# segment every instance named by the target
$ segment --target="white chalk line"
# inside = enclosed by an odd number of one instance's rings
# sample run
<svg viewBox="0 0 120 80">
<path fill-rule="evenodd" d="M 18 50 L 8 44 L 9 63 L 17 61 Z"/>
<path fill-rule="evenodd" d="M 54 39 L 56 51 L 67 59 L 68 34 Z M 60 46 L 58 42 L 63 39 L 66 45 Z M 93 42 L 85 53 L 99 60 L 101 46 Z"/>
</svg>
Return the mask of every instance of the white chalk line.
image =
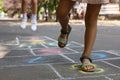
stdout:
<svg viewBox="0 0 120 80">
<path fill-rule="evenodd" d="M 105 75 L 105 77 L 104 75 L 105 79 L 109 80 L 113 80 L 113 79 Z"/>
<path fill-rule="evenodd" d="M 41 43 L 42 46 L 46 48 L 50 48 L 49 47 Z"/>
<path fill-rule="evenodd" d="M 47 39 L 52 41 L 56 42 L 58 41 L 47 36 L 44 37 L 47 38 Z"/>
<path fill-rule="evenodd" d="M 120 54 L 116 52 L 114 51 L 116 50 L 97 50 L 93 52 L 103 52 L 111 54 L 118 56 L 120 56 Z"/>
<path fill-rule="evenodd" d="M 20 45 L 20 41 L 18 37 L 16 37 L 16 42 L 17 44 L 15 45 Z"/>
<path fill-rule="evenodd" d="M 107 64 L 113 67 L 120 69 L 120 67 L 110 63 L 106 61 L 100 61 Z"/>
<path fill-rule="evenodd" d="M 114 58 L 108 58 L 102 59 L 94 60 L 94 62 L 107 60 L 115 60 L 120 59 L 120 57 L 116 57 Z"/>
<path fill-rule="evenodd" d="M 66 49 L 74 52 L 75 53 L 81 53 L 76 50 L 74 50 L 68 47 L 65 47 Z"/>
<path fill-rule="evenodd" d="M 59 54 L 59 55 L 72 62 L 73 63 L 74 63 L 76 62 L 72 59 L 68 57 L 63 54 Z"/>
<path fill-rule="evenodd" d="M 48 65 L 54 72 L 60 79 L 64 79 L 61 75 L 52 65 L 48 64 Z"/>
<path fill-rule="evenodd" d="M 36 55 L 31 47 L 32 46 L 28 46 L 29 49 L 31 54 L 34 56 L 36 56 Z"/>
<path fill-rule="evenodd" d="M 80 47 L 84 47 L 84 44 L 73 41 L 70 41 L 73 43 L 80 46 Z"/>
<path fill-rule="evenodd" d="M 120 56 L 120 54 L 112 50 L 106 50 L 108 51 L 104 50 L 105 52 L 118 56 Z"/>
</svg>

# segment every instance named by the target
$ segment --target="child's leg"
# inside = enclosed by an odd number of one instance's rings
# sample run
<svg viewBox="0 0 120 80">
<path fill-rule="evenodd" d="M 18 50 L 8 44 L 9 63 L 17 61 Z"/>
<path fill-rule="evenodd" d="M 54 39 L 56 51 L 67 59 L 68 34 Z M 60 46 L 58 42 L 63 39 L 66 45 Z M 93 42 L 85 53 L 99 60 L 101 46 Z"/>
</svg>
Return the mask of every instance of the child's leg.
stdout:
<svg viewBox="0 0 120 80">
<path fill-rule="evenodd" d="M 27 10 L 28 0 L 22 0 L 22 15 L 23 15 L 22 19 L 21 28 L 25 29 L 26 28 L 27 16 Z"/>
<path fill-rule="evenodd" d="M 36 31 L 37 27 L 37 0 L 31 0 L 32 7 L 32 11 L 31 24 L 32 22 L 31 29 L 34 31 Z"/>
<path fill-rule="evenodd" d="M 22 0 L 22 12 L 23 14 L 28 12 L 27 11 L 28 0 Z"/>
<path fill-rule="evenodd" d="M 37 2 L 39 1 L 35 0 L 31 0 L 32 8 L 32 14 L 37 14 Z"/>
<path fill-rule="evenodd" d="M 87 9 L 85 17 L 85 24 L 86 28 L 85 33 L 85 46 L 84 51 L 82 55 L 85 56 L 90 56 L 91 55 L 91 51 L 93 47 L 95 41 L 97 29 L 97 21 L 99 13 L 101 6 L 101 4 L 88 4 L 87 7 Z M 86 66 L 87 67 L 83 68 L 87 70 L 93 68 L 92 66 Z M 83 61 L 83 63 L 86 62 L 91 62 L 87 59 L 83 59 L 82 63 Z"/>
<path fill-rule="evenodd" d="M 60 2 L 56 12 L 57 17 L 61 25 L 62 29 L 62 31 L 67 32 L 68 30 L 68 29 L 69 15 L 68 17 L 69 12 L 73 6 L 75 2 L 74 2 L 70 0 L 60 0 Z M 67 39 L 68 35 L 66 34 L 61 33 L 60 36 L 60 38 Z M 65 43 L 63 43 L 63 42 L 58 40 L 59 42 L 58 43 L 59 47 L 65 47 Z"/>
</svg>

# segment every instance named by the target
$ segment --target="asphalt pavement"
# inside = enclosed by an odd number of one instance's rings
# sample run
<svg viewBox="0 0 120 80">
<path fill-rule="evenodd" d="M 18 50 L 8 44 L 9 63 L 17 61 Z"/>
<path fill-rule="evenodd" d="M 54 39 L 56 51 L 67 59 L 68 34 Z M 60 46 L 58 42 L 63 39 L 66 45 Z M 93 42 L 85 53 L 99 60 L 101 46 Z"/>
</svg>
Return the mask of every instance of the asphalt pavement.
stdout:
<svg viewBox="0 0 120 80">
<path fill-rule="evenodd" d="M 58 22 L 39 22 L 37 31 L 32 31 L 30 28 L 30 23 L 28 23 L 26 29 L 24 29 L 24 30 L 20 28 L 20 20 L 15 20 L 1 19 L 0 22 L 0 80 L 120 80 L 120 22 L 119 20 L 103 21 L 98 21 L 98 30 L 95 43 L 94 46 L 91 57 L 96 66 L 97 67 L 95 72 L 84 72 L 79 69 L 81 63 L 79 59 L 82 54 L 82 53 L 84 46 L 84 29 L 85 31 L 84 22 L 81 20 L 75 20 L 70 21 L 70 25 L 72 26 L 72 32 L 70 33 L 68 45 L 64 48 L 59 48 L 57 44 L 57 39 L 59 35 L 60 31 L 60 26 Z"/>
</svg>

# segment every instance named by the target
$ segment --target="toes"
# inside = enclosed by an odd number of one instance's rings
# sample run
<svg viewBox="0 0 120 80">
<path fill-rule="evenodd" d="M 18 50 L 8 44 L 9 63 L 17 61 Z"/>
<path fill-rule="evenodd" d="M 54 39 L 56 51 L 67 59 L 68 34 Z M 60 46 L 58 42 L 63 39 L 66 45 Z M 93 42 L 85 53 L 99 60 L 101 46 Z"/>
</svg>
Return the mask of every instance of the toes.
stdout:
<svg viewBox="0 0 120 80">
<path fill-rule="evenodd" d="M 95 69 L 93 68 L 95 67 L 88 65 L 89 66 L 85 66 L 83 69 L 83 70 L 87 71 Z"/>
</svg>

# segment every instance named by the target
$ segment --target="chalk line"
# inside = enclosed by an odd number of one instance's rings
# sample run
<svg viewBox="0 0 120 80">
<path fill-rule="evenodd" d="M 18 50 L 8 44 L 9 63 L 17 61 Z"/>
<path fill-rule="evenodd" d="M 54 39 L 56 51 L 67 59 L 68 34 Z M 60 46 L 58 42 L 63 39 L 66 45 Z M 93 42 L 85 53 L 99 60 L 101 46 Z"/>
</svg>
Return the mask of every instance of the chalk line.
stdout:
<svg viewBox="0 0 120 80">
<path fill-rule="evenodd" d="M 68 57 L 63 54 L 59 54 L 59 55 L 72 62 L 73 63 L 74 63 L 76 62 L 72 59 Z"/>
<path fill-rule="evenodd" d="M 36 55 L 31 47 L 32 46 L 28 46 L 29 50 L 30 48 L 30 53 L 35 56 L 36 56 Z"/>
<path fill-rule="evenodd" d="M 110 63 L 105 61 L 100 61 L 102 62 L 112 66 L 116 68 L 120 69 L 120 67 Z"/>
<path fill-rule="evenodd" d="M 56 74 L 60 79 L 64 79 L 60 74 L 52 65 L 48 64 L 48 65 Z"/>
</svg>

